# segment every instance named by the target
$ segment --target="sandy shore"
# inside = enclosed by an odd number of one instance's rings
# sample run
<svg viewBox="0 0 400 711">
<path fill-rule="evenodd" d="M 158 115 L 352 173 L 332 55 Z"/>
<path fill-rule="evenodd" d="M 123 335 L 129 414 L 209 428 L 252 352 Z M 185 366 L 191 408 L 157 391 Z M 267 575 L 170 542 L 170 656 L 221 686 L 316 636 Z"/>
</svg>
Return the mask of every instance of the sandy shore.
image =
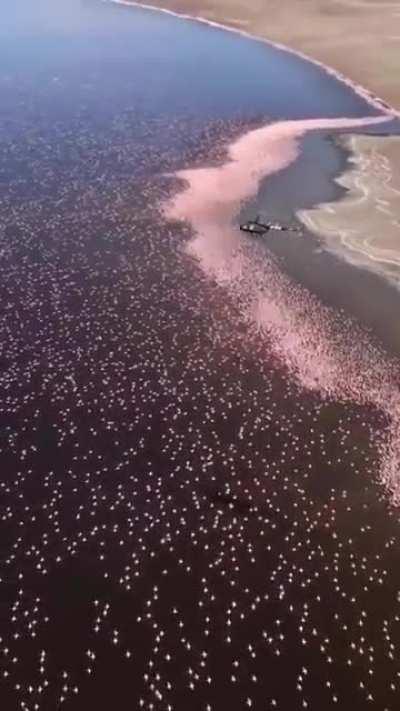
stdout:
<svg viewBox="0 0 400 711">
<path fill-rule="evenodd" d="M 323 204 L 312 210 L 302 211 L 299 216 L 309 229 L 324 239 L 335 252 L 345 252 L 348 258 L 390 277 L 399 289 L 400 286 L 400 138 L 396 136 L 385 138 L 352 135 L 344 137 L 340 142 L 352 152 L 352 168 L 336 181 L 348 190 L 344 199 L 334 204 Z"/>
<path fill-rule="evenodd" d="M 150 5 L 228 25 L 282 44 L 301 52 L 331 67 L 396 109 L 400 111 L 400 84 L 398 77 L 400 66 L 400 6 L 398 2 L 366 0 L 267 0 L 203 0 L 150 0 Z M 367 138 L 353 136 L 347 142 L 354 155 L 354 168 L 339 180 L 349 191 L 348 198 L 339 205 L 327 205 L 301 216 L 307 225 L 356 262 L 367 266 L 400 282 L 400 139 L 375 137 Z"/>
</svg>

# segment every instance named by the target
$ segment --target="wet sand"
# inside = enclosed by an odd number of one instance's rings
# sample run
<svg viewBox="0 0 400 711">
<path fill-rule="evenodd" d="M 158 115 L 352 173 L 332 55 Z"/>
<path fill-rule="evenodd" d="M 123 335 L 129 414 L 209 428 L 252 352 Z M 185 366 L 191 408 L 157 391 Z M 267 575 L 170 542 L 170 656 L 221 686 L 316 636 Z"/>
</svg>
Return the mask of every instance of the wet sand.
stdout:
<svg viewBox="0 0 400 711">
<path fill-rule="evenodd" d="M 337 179 L 338 184 L 344 187 L 348 192 L 344 198 L 334 205 L 330 203 L 322 204 L 311 210 L 301 212 L 299 216 L 308 229 L 320 236 L 334 250 L 345 255 L 349 259 L 391 278 L 396 287 L 400 288 L 400 191 L 398 187 L 400 183 L 400 139 L 396 136 L 377 139 L 372 137 L 352 135 L 341 139 L 340 143 L 352 151 L 351 168 Z"/>
</svg>

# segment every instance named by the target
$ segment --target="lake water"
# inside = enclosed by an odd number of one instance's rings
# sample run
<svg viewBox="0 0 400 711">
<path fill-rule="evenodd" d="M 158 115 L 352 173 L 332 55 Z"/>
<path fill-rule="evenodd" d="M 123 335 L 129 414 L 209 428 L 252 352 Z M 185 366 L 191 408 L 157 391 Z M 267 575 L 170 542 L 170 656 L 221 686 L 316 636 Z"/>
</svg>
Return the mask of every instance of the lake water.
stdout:
<svg viewBox="0 0 400 711">
<path fill-rule="evenodd" d="M 172 211 L 190 197 L 176 172 L 188 168 L 195 189 L 206 164 L 219 187 L 211 197 L 217 214 L 241 183 L 224 165 L 229 146 L 245 133 L 274 121 L 373 117 L 378 111 L 321 69 L 259 42 L 170 16 L 98 2 L 17 2 L 1 11 L 0 38 L 0 345 L 0 603 L 0 697 L 3 708 L 40 709 L 225 709 L 396 709 L 399 701 L 397 647 L 400 642 L 398 547 L 398 365 L 351 316 L 354 297 L 336 305 L 339 292 L 310 272 L 306 239 L 285 249 L 272 241 L 269 248 L 241 238 L 233 226 L 220 226 L 231 247 L 222 269 L 204 267 L 193 230 Z M 254 199 L 274 218 L 292 219 L 296 208 L 339 194 L 332 181 L 347 159 L 323 130 L 305 137 L 298 162 L 267 179 Z M 309 253 L 326 276 L 332 263 Z M 237 211 L 253 209 L 238 200 Z"/>
</svg>

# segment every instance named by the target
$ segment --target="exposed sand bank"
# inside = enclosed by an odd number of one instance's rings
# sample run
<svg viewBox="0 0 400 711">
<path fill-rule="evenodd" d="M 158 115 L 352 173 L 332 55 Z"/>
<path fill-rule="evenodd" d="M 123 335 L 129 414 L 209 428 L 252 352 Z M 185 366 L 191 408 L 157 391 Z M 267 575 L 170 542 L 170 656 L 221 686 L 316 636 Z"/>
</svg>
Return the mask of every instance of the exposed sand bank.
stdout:
<svg viewBox="0 0 400 711">
<path fill-rule="evenodd" d="M 390 276 L 399 288 L 400 285 L 400 137 L 379 138 L 353 135 L 342 138 L 340 142 L 350 148 L 353 154 L 351 161 L 354 167 L 339 178 L 337 182 L 349 190 L 344 199 L 333 204 L 323 204 L 312 210 L 302 211 L 299 216 L 308 228 L 324 238 L 335 251 L 344 251 L 350 259 L 354 259 L 359 264 L 361 260 L 368 267 Z"/>
</svg>

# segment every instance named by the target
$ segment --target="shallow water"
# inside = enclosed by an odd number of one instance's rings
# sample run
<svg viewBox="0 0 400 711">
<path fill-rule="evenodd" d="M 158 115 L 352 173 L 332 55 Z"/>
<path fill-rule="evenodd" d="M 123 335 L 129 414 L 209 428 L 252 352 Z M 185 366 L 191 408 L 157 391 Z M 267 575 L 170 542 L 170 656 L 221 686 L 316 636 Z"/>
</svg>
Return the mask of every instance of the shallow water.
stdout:
<svg viewBox="0 0 400 711">
<path fill-rule="evenodd" d="M 358 97 L 317 70 L 265 47 L 215 30 L 143 12 L 91 3 L 39 3 L 30 19 L 24 2 L 8 10 L 0 29 L 2 101 L 1 119 L 0 286 L 1 399 L 0 666 L 3 708 L 39 709 L 138 708 L 154 709 L 289 708 L 397 708 L 399 623 L 398 516 L 377 479 L 388 429 L 388 414 L 373 403 L 329 396 L 317 386 L 305 390 L 272 334 L 256 328 L 234 293 L 202 271 L 190 250 L 194 236 L 188 225 L 166 222 L 159 208 L 178 193 L 178 183 L 164 173 L 222 162 L 229 142 L 272 117 L 364 116 L 372 112 Z M 242 257 L 265 267 L 289 305 L 304 305 L 302 287 L 287 279 L 264 249 L 244 243 Z M 342 158 L 325 139 L 305 139 L 321 166 L 311 198 L 331 189 L 324 176 L 335 173 Z M 321 356 L 340 347 L 344 320 L 329 317 Z M 324 315 L 317 300 L 309 299 L 299 317 Z M 370 352 L 363 333 L 353 330 L 354 341 Z"/>
</svg>

